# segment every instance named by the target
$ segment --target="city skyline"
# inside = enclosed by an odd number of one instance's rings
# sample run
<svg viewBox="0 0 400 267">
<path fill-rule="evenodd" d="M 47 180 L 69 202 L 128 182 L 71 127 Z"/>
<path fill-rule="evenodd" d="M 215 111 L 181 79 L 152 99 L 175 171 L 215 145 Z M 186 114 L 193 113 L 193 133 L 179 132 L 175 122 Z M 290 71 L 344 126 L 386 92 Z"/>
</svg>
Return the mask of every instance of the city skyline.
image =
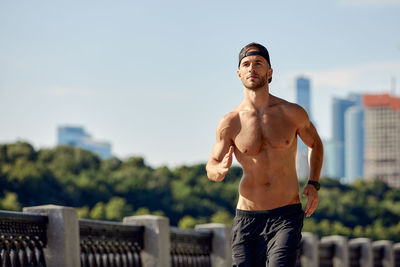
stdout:
<svg viewBox="0 0 400 267">
<path fill-rule="evenodd" d="M 303 76 L 311 80 L 313 120 L 322 138 L 329 139 L 331 130 L 329 105 L 333 96 L 344 97 L 350 92 L 361 93 L 365 92 L 376 93 L 391 92 L 393 80 L 400 82 L 400 41 L 398 34 L 400 1 L 355 0 L 315 1 L 291 4 L 260 1 L 253 3 L 257 7 L 250 15 L 241 3 L 229 1 L 190 3 L 182 1 L 156 1 L 136 2 L 122 1 L 115 3 L 89 1 L 57 3 L 45 0 L 38 2 L 0 2 L 0 113 L 0 144 L 26 140 L 37 148 L 56 146 L 56 128 L 60 125 L 80 125 L 89 129 L 98 139 L 111 141 L 114 154 L 119 157 L 143 156 L 148 164 L 156 166 L 165 164 L 171 166 L 204 162 L 208 159 L 215 136 L 215 129 L 219 120 L 242 100 L 242 85 L 236 76 L 238 51 L 246 44 L 255 41 L 264 45 L 270 50 L 271 64 L 274 70 L 271 93 L 295 103 L 295 77 Z"/>
</svg>

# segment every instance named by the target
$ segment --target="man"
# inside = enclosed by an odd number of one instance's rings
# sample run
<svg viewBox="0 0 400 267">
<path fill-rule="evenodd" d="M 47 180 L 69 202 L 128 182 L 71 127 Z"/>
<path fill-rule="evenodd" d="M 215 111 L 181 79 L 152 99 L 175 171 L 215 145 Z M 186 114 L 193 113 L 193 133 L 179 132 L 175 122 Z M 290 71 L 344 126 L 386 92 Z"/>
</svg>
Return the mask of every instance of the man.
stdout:
<svg viewBox="0 0 400 267">
<path fill-rule="evenodd" d="M 232 246 L 233 266 L 267 266 L 271 267 L 282 266 L 286 267 L 295 266 L 300 243 L 304 214 L 308 217 L 315 211 L 318 201 L 319 177 L 323 159 L 323 146 L 317 132 L 304 109 L 298 105 L 286 101 L 270 94 L 269 89 L 273 71 L 271 67 L 269 53 L 265 47 L 256 43 L 251 43 L 241 50 L 239 56 L 239 68 L 237 73 L 244 86 L 244 99 L 234 110 L 223 117 L 217 126 L 216 141 L 206 167 L 208 178 L 214 181 L 222 181 L 227 173 L 232 163 L 233 152 L 243 169 L 243 175 L 239 187 L 239 195 L 232 233 Z M 299 187 L 295 164 L 298 135 L 311 150 L 310 159 L 310 178 L 303 190 L 303 197 L 308 197 L 307 204 L 303 213 L 299 196 Z"/>
</svg>

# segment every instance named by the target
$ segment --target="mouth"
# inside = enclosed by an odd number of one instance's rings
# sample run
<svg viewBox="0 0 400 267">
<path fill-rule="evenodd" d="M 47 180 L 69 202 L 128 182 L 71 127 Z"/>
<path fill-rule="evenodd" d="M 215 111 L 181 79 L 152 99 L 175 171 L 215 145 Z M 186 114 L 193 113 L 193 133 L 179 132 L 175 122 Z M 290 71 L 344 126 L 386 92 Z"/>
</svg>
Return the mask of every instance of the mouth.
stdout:
<svg viewBox="0 0 400 267">
<path fill-rule="evenodd" d="M 256 75 L 251 75 L 246 78 L 248 79 L 256 79 L 259 77 Z"/>
</svg>

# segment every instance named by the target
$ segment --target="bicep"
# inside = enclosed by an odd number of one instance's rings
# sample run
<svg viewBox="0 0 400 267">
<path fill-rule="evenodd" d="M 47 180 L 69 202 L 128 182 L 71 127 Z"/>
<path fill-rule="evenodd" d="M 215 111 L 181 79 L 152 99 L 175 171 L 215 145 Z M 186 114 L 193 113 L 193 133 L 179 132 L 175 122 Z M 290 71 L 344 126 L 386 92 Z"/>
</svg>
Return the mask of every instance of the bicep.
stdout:
<svg viewBox="0 0 400 267">
<path fill-rule="evenodd" d="M 298 134 L 299 136 L 304 143 L 305 144 L 309 147 L 313 147 L 315 143 L 320 142 L 322 142 L 321 141 L 314 125 L 308 120 L 300 129 L 299 127 Z"/>
<path fill-rule="evenodd" d="M 228 153 L 229 149 L 233 142 L 232 143 L 231 139 L 228 134 L 228 129 L 224 128 L 225 129 L 217 129 L 216 137 L 216 141 L 213 147 L 210 158 L 211 159 L 218 161 L 218 162 L 222 160 L 224 156 Z"/>
<path fill-rule="evenodd" d="M 307 146 L 312 148 L 317 143 L 321 142 L 321 141 L 315 127 L 314 126 L 310 120 L 308 115 L 307 113 L 301 106 L 297 105 L 293 105 L 291 110 L 292 112 L 292 117 L 294 121 L 297 126 L 297 133 L 298 135 L 301 139 Z"/>
</svg>

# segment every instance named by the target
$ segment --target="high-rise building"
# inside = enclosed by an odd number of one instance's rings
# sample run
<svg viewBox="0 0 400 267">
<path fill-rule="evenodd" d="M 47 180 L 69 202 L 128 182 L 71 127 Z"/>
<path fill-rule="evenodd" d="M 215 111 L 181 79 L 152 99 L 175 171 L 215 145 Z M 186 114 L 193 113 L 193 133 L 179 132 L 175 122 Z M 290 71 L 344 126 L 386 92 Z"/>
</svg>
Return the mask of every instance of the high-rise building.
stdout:
<svg viewBox="0 0 400 267">
<path fill-rule="evenodd" d="M 311 105 L 310 84 L 310 80 L 304 77 L 298 77 L 296 80 L 296 88 L 295 92 L 296 98 L 296 103 L 303 107 L 306 111 L 311 121 Z M 298 177 L 302 178 L 310 176 L 309 175 L 308 151 L 308 147 L 304 144 L 300 138 L 298 138 L 298 143 L 296 159 L 296 165 L 297 173 Z"/>
<path fill-rule="evenodd" d="M 345 176 L 347 181 L 351 182 L 358 178 L 363 178 L 364 164 L 364 109 L 359 105 L 349 107 L 345 113 L 345 141 L 344 145 L 345 155 Z"/>
<path fill-rule="evenodd" d="M 366 94 L 363 97 L 363 103 L 365 110 L 365 154 L 364 173 L 365 179 L 376 179 L 384 181 L 390 186 L 400 189 L 400 98 L 392 96 L 388 94 L 380 94 L 376 95 Z"/>
<path fill-rule="evenodd" d="M 340 179 L 345 177 L 345 167 L 346 169 L 345 160 L 345 114 L 348 108 L 352 106 L 357 105 L 360 101 L 360 96 L 354 94 L 350 94 L 348 98 L 343 99 L 343 98 L 334 97 L 332 100 L 332 138 L 329 142 L 327 149 L 328 161 L 327 174 L 329 177 L 338 178 Z"/>
<path fill-rule="evenodd" d="M 344 132 L 345 124 L 345 113 L 348 108 L 354 105 L 355 105 L 355 101 L 352 99 L 346 99 L 334 97 L 332 101 L 332 140 L 337 141 L 344 142 L 345 130 Z"/>
<path fill-rule="evenodd" d="M 109 143 L 105 142 L 94 141 L 88 133 L 82 127 L 70 126 L 62 126 L 58 128 L 58 145 L 68 145 L 70 146 L 79 147 L 83 149 L 88 150 L 100 156 L 100 158 L 104 159 L 108 158 L 112 156 L 111 151 L 111 146 Z"/>
<path fill-rule="evenodd" d="M 296 103 L 303 107 L 306 111 L 311 118 L 311 101 L 310 84 L 310 80 L 304 77 L 298 77 L 296 80 Z"/>
</svg>

